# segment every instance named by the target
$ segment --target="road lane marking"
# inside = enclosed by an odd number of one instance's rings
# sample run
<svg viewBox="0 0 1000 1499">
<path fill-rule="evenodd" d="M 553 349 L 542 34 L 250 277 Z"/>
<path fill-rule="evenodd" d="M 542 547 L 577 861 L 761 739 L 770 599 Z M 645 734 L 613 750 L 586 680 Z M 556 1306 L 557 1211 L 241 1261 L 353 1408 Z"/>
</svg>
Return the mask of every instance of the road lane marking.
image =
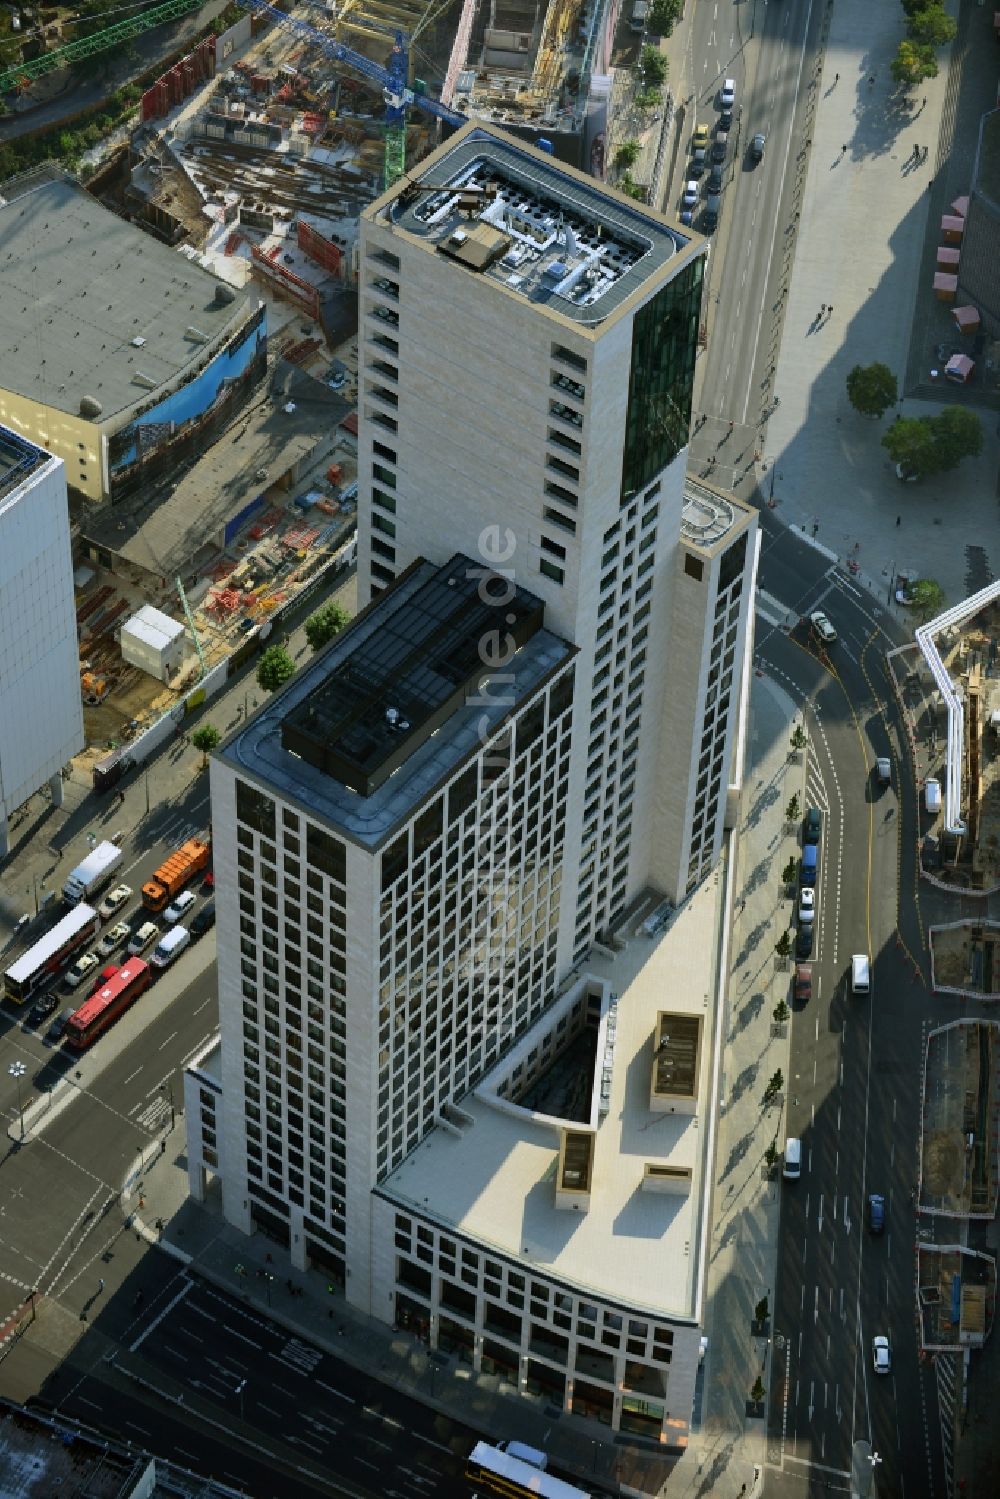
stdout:
<svg viewBox="0 0 1000 1499">
<path fill-rule="evenodd" d="M 175 1031 L 170 1034 L 158 1048 L 158 1052 L 164 1050 L 177 1035 L 179 1031 Z"/>
<path fill-rule="evenodd" d="M 138 1076 L 143 1069 L 141 1064 L 139 1067 L 134 1070 L 131 1074 L 123 1080 L 123 1086 L 127 1085 L 131 1080 Z M 138 1105 L 135 1107 L 139 1107 L 142 1105 Z"/>
<path fill-rule="evenodd" d="M 450 1456 L 454 1455 L 451 1448 L 425 1436 L 415 1431 L 411 1431 L 408 1433 L 416 1439 L 441 1451 L 444 1452 Z"/>
<path fill-rule="evenodd" d="M 130 1346 L 130 1351 L 135 1352 L 149 1335 L 166 1317 L 173 1308 L 188 1295 L 192 1287 L 188 1281 L 159 1314 Z"/>
<path fill-rule="evenodd" d="M 337 1398 L 345 1401 L 353 1405 L 357 1403 L 355 1398 L 331 1386 L 319 1378 L 312 1382 L 318 1386 Z"/>
</svg>

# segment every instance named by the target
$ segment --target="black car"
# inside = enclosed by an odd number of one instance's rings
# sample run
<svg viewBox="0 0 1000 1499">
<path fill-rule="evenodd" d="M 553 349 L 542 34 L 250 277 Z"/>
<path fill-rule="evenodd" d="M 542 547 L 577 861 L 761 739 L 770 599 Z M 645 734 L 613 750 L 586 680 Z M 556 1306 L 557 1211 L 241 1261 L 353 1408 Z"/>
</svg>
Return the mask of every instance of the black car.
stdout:
<svg viewBox="0 0 1000 1499">
<path fill-rule="evenodd" d="M 803 842 L 808 845 L 820 843 L 822 821 L 819 809 L 812 807 L 806 810 L 803 828 Z"/>
<path fill-rule="evenodd" d="M 57 1013 L 53 1018 L 46 1033 L 46 1038 L 53 1042 L 60 1040 L 63 1036 L 68 1021 L 73 1011 L 71 1007 Z"/>
<path fill-rule="evenodd" d="M 798 960 L 808 959 L 812 956 L 814 941 L 814 923 L 800 925 L 798 931 L 795 946 L 795 955 Z"/>
<path fill-rule="evenodd" d="M 724 162 L 727 154 L 727 142 L 728 138 L 723 131 L 716 139 L 713 143 L 711 153 L 711 159 L 712 163 L 719 164 Z"/>
<path fill-rule="evenodd" d="M 214 900 L 209 900 L 190 922 L 190 930 L 192 938 L 200 937 L 215 924 L 215 911 Z"/>
<path fill-rule="evenodd" d="M 723 167 L 718 165 L 711 168 L 707 183 L 707 190 L 709 195 L 716 195 L 721 193 L 723 185 Z"/>
<path fill-rule="evenodd" d="M 763 159 L 766 145 L 766 137 L 763 133 L 757 132 L 751 139 L 749 150 L 749 154 L 752 161 L 759 162 Z"/>
<path fill-rule="evenodd" d="M 31 1020 L 37 1024 L 44 1020 L 58 1008 L 59 1002 L 58 996 L 53 993 L 47 993 L 37 1001 L 31 1013 Z"/>
<path fill-rule="evenodd" d="M 710 194 L 707 199 L 702 218 L 702 226 L 705 232 L 712 232 L 718 225 L 721 201 L 721 196 L 717 194 Z"/>
<path fill-rule="evenodd" d="M 722 131 L 728 132 L 732 129 L 733 115 L 733 111 L 731 106 L 722 109 L 719 116 L 718 123 L 718 128 Z"/>
</svg>

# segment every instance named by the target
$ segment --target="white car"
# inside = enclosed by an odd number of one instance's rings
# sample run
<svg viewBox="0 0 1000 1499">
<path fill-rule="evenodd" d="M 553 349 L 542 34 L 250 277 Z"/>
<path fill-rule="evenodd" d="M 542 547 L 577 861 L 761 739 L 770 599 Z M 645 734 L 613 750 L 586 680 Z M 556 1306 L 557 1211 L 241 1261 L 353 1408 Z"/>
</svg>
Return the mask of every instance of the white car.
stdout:
<svg viewBox="0 0 1000 1499">
<path fill-rule="evenodd" d="M 164 919 L 167 925 L 171 927 L 180 923 L 183 914 L 188 911 L 197 899 L 195 892 L 187 890 L 180 893 L 174 901 L 164 910 Z"/>
<path fill-rule="evenodd" d="M 799 893 L 799 901 L 798 918 L 801 923 L 810 923 L 814 920 L 816 905 L 815 899 L 816 893 L 815 889 L 810 887 L 802 887 Z"/>
<path fill-rule="evenodd" d="M 64 984 L 69 990 L 74 990 L 82 984 L 99 964 L 100 960 L 98 955 L 94 950 L 86 953 L 71 966 L 64 977 Z"/>
<path fill-rule="evenodd" d="M 875 1374 L 886 1375 L 890 1373 L 892 1368 L 890 1342 L 888 1337 L 884 1335 L 874 1336 L 872 1345 L 873 1351 L 873 1363 Z"/>
<path fill-rule="evenodd" d="M 153 921 L 147 921 L 140 926 L 131 938 L 128 947 L 129 956 L 136 956 L 146 950 L 160 935 L 158 926 Z"/>
<path fill-rule="evenodd" d="M 818 610 L 811 613 L 809 617 L 810 623 L 815 634 L 821 639 L 824 644 L 834 643 L 838 638 L 836 630 L 824 612 Z"/>
<path fill-rule="evenodd" d="M 100 904 L 99 913 L 103 919 L 107 920 L 113 916 L 126 904 L 133 894 L 132 888 L 125 884 L 119 884 L 112 889 Z"/>
<path fill-rule="evenodd" d="M 733 108 L 735 99 L 735 81 L 731 78 L 726 78 L 722 86 L 719 97 L 719 102 L 721 109 L 726 110 Z"/>
<path fill-rule="evenodd" d="M 697 204 L 699 196 L 699 183 L 695 180 L 687 180 L 682 198 L 682 207 L 687 208 L 692 208 Z"/>
<path fill-rule="evenodd" d="M 128 921 L 120 921 L 106 931 L 97 945 L 97 952 L 103 956 L 109 956 L 126 942 L 130 936 L 131 930 Z"/>
</svg>

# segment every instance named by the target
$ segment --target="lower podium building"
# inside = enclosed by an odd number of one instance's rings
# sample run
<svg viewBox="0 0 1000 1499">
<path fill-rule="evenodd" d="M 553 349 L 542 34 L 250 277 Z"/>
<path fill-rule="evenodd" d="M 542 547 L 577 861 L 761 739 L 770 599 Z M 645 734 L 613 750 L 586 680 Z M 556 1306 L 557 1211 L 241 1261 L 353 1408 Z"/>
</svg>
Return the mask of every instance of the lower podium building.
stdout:
<svg viewBox="0 0 1000 1499">
<path fill-rule="evenodd" d="M 661 894 L 646 890 L 609 941 L 574 963 L 576 893 L 564 879 L 564 848 L 583 793 L 572 763 L 578 651 L 547 624 L 545 604 L 492 568 L 487 537 L 485 561 L 456 553 L 443 566 L 418 558 L 220 749 L 211 763 L 221 1035 L 193 1062 L 185 1081 L 191 1192 L 203 1198 L 209 1175 L 221 1178 L 223 1213 L 232 1224 L 284 1244 L 295 1267 L 318 1266 L 364 1314 L 408 1329 L 485 1377 L 612 1427 L 680 1447 L 689 1432 L 699 1358 L 717 1062 L 719 876 L 707 879 L 668 921 Z M 690 537 L 690 550 L 718 569 L 715 551 Z"/>
</svg>

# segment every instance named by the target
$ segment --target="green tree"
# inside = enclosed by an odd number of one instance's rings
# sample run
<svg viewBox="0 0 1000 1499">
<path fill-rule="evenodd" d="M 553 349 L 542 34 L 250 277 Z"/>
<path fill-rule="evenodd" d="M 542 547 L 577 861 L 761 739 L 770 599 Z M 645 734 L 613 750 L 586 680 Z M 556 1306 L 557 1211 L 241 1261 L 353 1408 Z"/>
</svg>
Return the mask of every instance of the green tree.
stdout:
<svg viewBox="0 0 1000 1499">
<path fill-rule="evenodd" d="M 639 58 L 639 68 L 644 86 L 651 88 L 660 87 L 666 80 L 668 73 L 668 60 L 657 48 L 647 44 L 642 47 Z"/>
<path fill-rule="evenodd" d="M 634 104 L 640 111 L 646 111 L 658 108 L 662 102 L 662 95 L 659 88 L 646 88 L 637 93 L 634 98 Z"/>
<path fill-rule="evenodd" d="M 791 884 L 795 881 L 797 864 L 796 858 L 793 856 L 789 858 L 782 872 L 782 882 L 787 885 Z"/>
<path fill-rule="evenodd" d="M 923 46 L 938 48 L 945 46 L 953 40 L 957 29 L 957 22 L 946 13 L 942 6 L 932 3 L 917 11 L 910 13 L 907 28 L 909 36 L 918 47 Z"/>
<path fill-rule="evenodd" d="M 769 1309 L 769 1297 L 766 1295 L 757 1302 L 754 1309 L 754 1321 L 759 1324 L 767 1320 Z"/>
<path fill-rule="evenodd" d="M 788 956 L 791 950 L 791 940 L 788 931 L 784 930 L 780 935 L 775 945 L 775 952 L 779 957 L 784 958 Z"/>
<path fill-rule="evenodd" d="M 192 745 L 203 753 L 202 769 L 207 768 L 209 754 L 216 748 L 221 741 L 221 733 L 214 725 L 206 723 L 194 730 L 190 736 Z"/>
<path fill-rule="evenodd" d="M 625 140 L 616 150 L 613 160 L 614 167 L 620 170 L 627 169 L 634 165 L 640 153 L 639 143 L 633 139 Z"/>
<path fill-rule="evenodd" d="M 808 743 L 808 737 L 802 725 L 796 722 L 791 738 L 790 746 L 793 751 L 800 751 L 806 748 Z"/>
<path fill-rule="evenodd" d="M 750 1398 L 753 1403 L 758 1404 L 763 1401 L 765 1393 L 762 1377 L 758 1374 L 750 1393 Z"/>
<path fill-rule="evenodd" d="M 921 477 L 936 471 L 936 456 L 934 450 L 934 435 L 929 418 L 899 417 L 884 434 L 881 440 L 893 461 L 900 466 L 907 476 Z"/>
<path fill-rule="evenodd" d="M 646 188 L 635 182 L 629 173 L 625 172 L 618 184 L 619 190 L 629 197 L 639 201 L 645 201 L 647 194 Z"/>
<path fill-rule="evenodd" d="M 320 649 L 343 630 L 350 620 L 349 612 L 338 602 L 331 600 L 306 620 L 304 629 L 308 643 L 314 652 Z"/>
<path fill-rule="evenodd" d="M 976 413 L 963 407 L 948 407 L 930 419 L 935 442 L 937 463 L 940 471 L 946 471 L 955 467 L 967 456 L 977 456 L 981 453 L 983 436 L 981 422 Z"/>
<path fill-rule="evenodd" d="M 652 0 L 647 23 L 649 31 L 656 35 L 669 36 L 683 12 L 683 0 Z"/>
<path fill-rule="evenodd" d="M 768 1146 L 764 1154 L 765 1163 L 769 1168 L 773 1168 L 777 1162 L 779 1153 L 776 1143 L 773 1140 Z"/>
<path fill-rule="evenodd" d="M 774 1021 L 775 1025 L 783 1025 L 788 1018 L 788 1007 L 783 999 L 779 999 L 773 1010 L 771 1012 L 774 1017 Z"/>
<path fill-rule="evenodd" d="M 904 38 L 900 43 L 896 54 L 890 63 L 890 72 L 895 82 L 905 87 L 914 86 L 927 79 L 935 77 L 938 72 L 938 65 L 932 48 L 924 44 L 919 44 Z"/>
<path fill-rule="evenodd" d="M 261 656 L 256 674 L 259 687 L 272 693 L 282 686 L 295 673 L 295 664 L 282 645 L 273 645 L 265 650 Z"/>
<path fill-rule="evenodd" d="M 764 1096 L 765 1102 L 770 1102 L 780 1093 L 784 1085 L 784 1079 L 781 1069 L 777 1069 L 768 1082 L 765 1089 Z"/>
<path fill-rule="evenodd" d="M 884 363 L 876 362 L 868 366 L 857 365 L 847 374 L 846 383 L 848 397 L 853 407 L 863 415 L 879 418 L 898 400 L 897 379 Z"/>
<path fill-rule="evenodd" d="M 925 619 L 929 619 L 942 611 L 945 604 L 944 590 L 936 580 L 927 578 L 917 580 L 910 586 L 909 597 L 910 605 Z"/>
<path fill-rule="evenodd" d="M 787 804 L 785 811 L 785 817 L 788 822 L 793 822 L 800 816 L 800 802 L 798 793 L 795 793 Z"/>
</svg>

